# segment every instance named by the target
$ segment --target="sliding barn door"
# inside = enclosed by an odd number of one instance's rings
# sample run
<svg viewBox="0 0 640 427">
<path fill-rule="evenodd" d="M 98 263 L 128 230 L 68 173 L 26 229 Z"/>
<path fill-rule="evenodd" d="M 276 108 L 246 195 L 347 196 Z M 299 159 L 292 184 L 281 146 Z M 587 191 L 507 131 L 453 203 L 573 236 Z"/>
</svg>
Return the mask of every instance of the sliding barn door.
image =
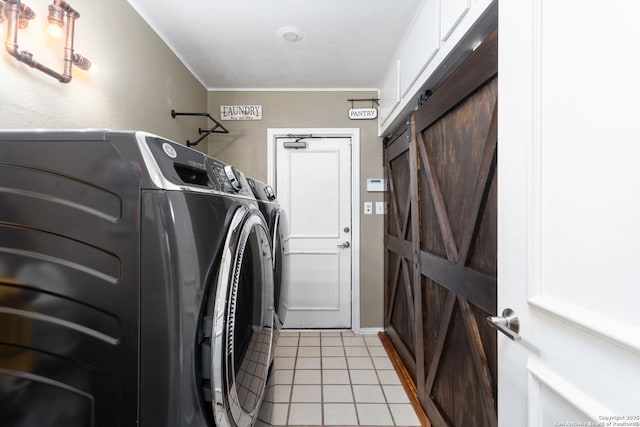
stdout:
<svg viewBox="0 0 640 427">
<path fill-rule="evenodd" d="M 386 148 L 387 169 L 390 186 L 389 201 L 391 206 L 387 229 L 387 330 L 416 381 L 419 398 L 433 426 L 497 426 L 497 377 L 497 357 L 496 334 L 486 323 L 485 318 L 496 313 L 497 234 L 496 154 L 497 146 L 497 33 L 494 33 L 438 87 L 422 107 L 411 116 L 409 123 L 410 136 L 407 148 L 398 156 L 397 140 Z"/>
<path fill-rule="evenodd" d="M 411 177 L 410 154 L 410 131 L 408 127 L 389 141 L 385 149 L 385 161 L 387 181 L 389 185 L 387 194 L 388 214 L 386 218 L 385 240 L 386 244 L 385 269 L 385 318 L 386 332 L 403 360 L 405 365 L 415 380 L 416 372 L 416 360 L 415 355 L 418 348 L 415 344 L 416 334 L 421 328 L 419 319 L 416 315 L 414 295 L 413 231 L 411 219 L 412 201 L 416 200 L 416 193 L 411 191 L 411 186 L 415 184 Z"/>
</svg>

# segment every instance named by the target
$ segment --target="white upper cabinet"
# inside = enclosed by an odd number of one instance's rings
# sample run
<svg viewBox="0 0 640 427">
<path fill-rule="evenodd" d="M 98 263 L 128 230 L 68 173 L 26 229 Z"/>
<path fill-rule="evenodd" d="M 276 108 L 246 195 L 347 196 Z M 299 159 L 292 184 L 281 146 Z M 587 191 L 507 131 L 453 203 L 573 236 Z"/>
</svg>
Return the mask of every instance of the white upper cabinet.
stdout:
<svg viewBox="0 0 640 427">
<path fill-rule="evenodd" d="M 454 67 L 458 64 L 488 35 L 497 28 L 497 0 L 422 0 L 414 19 L 400 43 L 381 83 L 380 98 L 379 132 L 381 136 L 391 130 L 413 110 L 417 107 L 418 96 L 427 89 L 431 89 Z"/>
<path fill-rule="evenodd" d="M 405 96 L 419 75 L 438 52 L 440 45 L 440 18 L 439 14 L 440 4 L 440 0 L 425 0 L 422 7 L 418 13 L 401 47 L 399 56 L 401 65 L 400 72 L 400 88 L 401 96 Z"/>
<path fill-rule="evenodd" d="M 442 41 L 447 40 L 448 38 L 462 20 L 467 12 L 468 12 L 471 5 L 471 0 L 443 0 L 441 7 Z"/>
<path fill-rule="evenodd" d="M 400 72 L 400 60 L 394 60 L 389 66 L 385 75 L 385 79 L 380 89 L 380 93 L 379 98 L 385 101 L 380 103 L 380 116 L 387 117 L 399 103 L 401 98 L 399 86 Z"/>
</svg>

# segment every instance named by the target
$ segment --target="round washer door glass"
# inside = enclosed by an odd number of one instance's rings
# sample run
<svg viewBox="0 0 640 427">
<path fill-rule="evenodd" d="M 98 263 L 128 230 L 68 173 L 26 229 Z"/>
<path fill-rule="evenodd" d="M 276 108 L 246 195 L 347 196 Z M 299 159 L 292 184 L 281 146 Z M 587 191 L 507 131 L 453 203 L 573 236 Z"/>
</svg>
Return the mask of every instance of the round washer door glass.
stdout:
<svg viewBox="0 0 640 427">
<path fill-rule="evenodd" d="M 235 214 L 224 251 L 219 274 L 213 333 L 213 347 L 212 368 L 215 392 L 212 400 L 217 425 L 251 426 L 257 416 L 264 396 L 271 358 L 274 321 L 272 253 L 267 229 L 261 216 L 255 210 L 240 208 Z"/>
</svg>

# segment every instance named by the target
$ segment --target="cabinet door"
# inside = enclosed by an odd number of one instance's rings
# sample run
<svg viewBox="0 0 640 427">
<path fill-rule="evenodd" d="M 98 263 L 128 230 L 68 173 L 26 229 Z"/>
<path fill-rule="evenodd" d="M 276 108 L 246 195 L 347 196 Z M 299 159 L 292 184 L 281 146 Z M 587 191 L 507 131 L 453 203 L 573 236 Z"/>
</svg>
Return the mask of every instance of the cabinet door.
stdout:
<svg viewBox="0 0 640 427">
<path fill-rule="evenodd" d="M 400 99 L 399 86 L 399 69 L 401 65 L 400 60 L 395 60 L 389 67 L 380 91 L 380 115 L 379 120 L 381 124 L 387 119 L 394 109 L 399 103 Z"/>
<path fill-rule="evenodd" d="M 403 97 L 407 95 L 410 89 L 420 75 L 439 50 L 440 44 L 440 0 L 426 0 L 423 6 L 419 12 L 411 28 L 400 52 L 400 59 L 402 67 L 400 69 L 400 80 L 401 96 Z"/>
<path fill-rule="evenodd" d="M 442 33 L 442 39 L 443 41 L 447 40 L 469 10 L 471 0 L 443 0 L 442 3 L 441 15 Z"/>
</svg>

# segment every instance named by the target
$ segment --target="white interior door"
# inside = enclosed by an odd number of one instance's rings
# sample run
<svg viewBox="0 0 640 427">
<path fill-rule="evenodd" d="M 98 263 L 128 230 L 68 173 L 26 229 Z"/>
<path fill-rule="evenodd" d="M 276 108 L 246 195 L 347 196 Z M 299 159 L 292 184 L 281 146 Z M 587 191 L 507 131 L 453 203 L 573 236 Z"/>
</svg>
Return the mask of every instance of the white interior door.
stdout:
<svg viewBox="0 0 640 427">
<path fill-rule="evenodd" d="M 292 138 L 278 138 L 276 144 L 276 189 L 280 203 L 286 212 L 289 223 L 289 238 L 284 246 L 289 268 L 289 292 L 287 317 L 284 328 L 351 328 L 351 165 L 351 155 L 350 138 L 310 138 L 297 141 Z"/>
<path fill-rule="evenodd" d="M 640 38 L 640 3 L 632 2 L 585 3 L 581 1 L 529 0 L 524 2 L 501 1 L 499 7 L 499 198 L 498 307 L 514 309 L 520 321 L 520 343 L 499 334 L 499 426 L 596 426 L 640 426 L 640 292 L 638 268 L 640 233 L 640 126 L 638 102 L 640 95 L 637 43 Z"/>
</svg>

